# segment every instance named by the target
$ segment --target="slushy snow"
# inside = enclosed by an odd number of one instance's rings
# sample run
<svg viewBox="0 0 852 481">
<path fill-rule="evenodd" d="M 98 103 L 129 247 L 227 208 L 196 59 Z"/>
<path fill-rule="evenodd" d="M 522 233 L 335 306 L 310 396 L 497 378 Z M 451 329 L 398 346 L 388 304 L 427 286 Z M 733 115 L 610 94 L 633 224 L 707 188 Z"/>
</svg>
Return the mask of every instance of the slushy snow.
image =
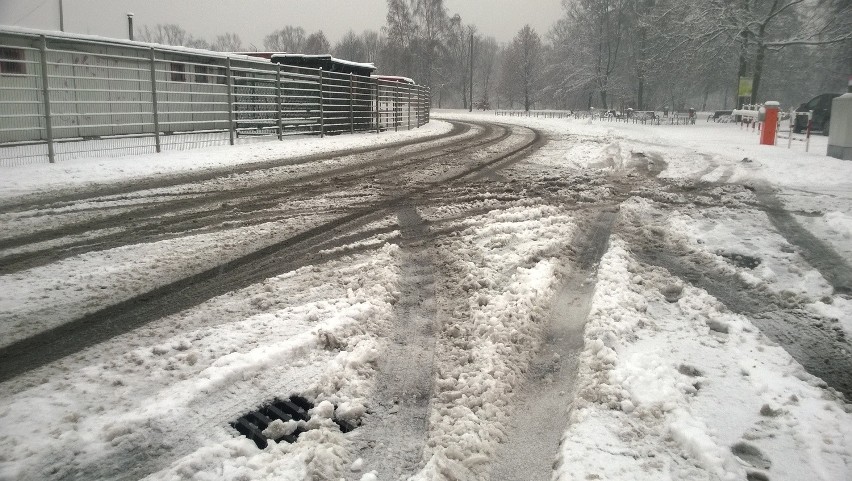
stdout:
<svg viewBox="0 0 852 481">
<path fill-rule="evenodd" d="M 652 224 L 674 242 L 692 246 L 708 266 L 736 275 L 758 290 L 795 295 L 810 312 L 836 322 L 852 336 L 852 300 L 838 292 L 790 246 L 748 196 L 728 197 L 725 183 L 770 186 L 810 232 L 848 259 L 852 249 L 852 163 L 825 157 L 825 139 L 815 138 L 808 154 L 800 141 L 792 148 L 758 146 L 756 134 L 733 125 L 656 126 L 567 119 L 511 118 L 438 111 L 436 117 L 517 123 L 542 130 L 552 141 L 511 171 L 528 179 L 596 171 L 628 176 L 638 154 L 666 162 L 660 177 L 671 182 L 694 181 L 719 184 L 707 208 L 678 208 L 679 194 L 668 192 L 632 196 L 621 205 L 609 247 L 600 262 L 577 375 L 577 391 L 564 396 L 569 418 L 555 464 L 555 480 L 624 479 L 637 480 L 852 479 L 852 408 L 834 391 L 806 371 L 782 347 L 768 339 L 747 316 L 731 312 L 717 298 L 662 269 L 639 262 L 623 229 Z M 69 475 L 95 479 L 118 471 L 133 477 L 137 465 L 154 469 L 135 476 L 153 480 L 283 480 L 322 479 L 379 480 L 376 472 L 352 449 L 359 430 L 342 435 L 332 417 L 356 421 L 370 409 L 378 361 L 384 355 L 400 289 L 401 256 L 397 230 L 360 241 L 357 255 L 340 246 L 324 260 L 215 298 L 5 382 L 0 401 L 0 479 L 61 479 Z M 483 192 L 475 202 L 479 214 L 465 215 L 470 205 L 419 206 L 420 215 L 451 233 L 437 238 L 443 273 L 452 273 L 457 310 L 440 331 L 423 468 L 413 480 L 484 479 L 512 415 L 512 400 L 539 341 L 545 309 L 559 282 L 557 271 L 583 223 L 576 206 L 606 197 L 607 185 L 578 193 L 577 202 L 554 203 L 530 193 L 520 200 L 501 201 L 498 192 Z M 288 226 L 282 222 L 83 254 L 0 278 L 0 331 L 5 345 L 146 289 L 275 242 Z M 336 149 L 349 149 L 448 131 L 450 124 L 434 119 L 426 128 L 397 134 L 343 136 L 333 139 L 301 139 L 144 156 L 90 160 L 3 169 L 0 203 L 56 189 L 67 190 Z M 303 394 L 316 404 L 296 443 L 272 443 L 263 451 L 228 426 L 228 422 L 272 398 Z M 726 262 L 726 254 L 760 257 L 760 266 L 748 270 Z M 294 431 L 298 423 L 278 422 L 267 428 L 279 435 Z M 380 220 L 364 229 L 389 226 L 389 220 Z M 113 298 L 99 294 L 105 284 Z"/>
</svg>

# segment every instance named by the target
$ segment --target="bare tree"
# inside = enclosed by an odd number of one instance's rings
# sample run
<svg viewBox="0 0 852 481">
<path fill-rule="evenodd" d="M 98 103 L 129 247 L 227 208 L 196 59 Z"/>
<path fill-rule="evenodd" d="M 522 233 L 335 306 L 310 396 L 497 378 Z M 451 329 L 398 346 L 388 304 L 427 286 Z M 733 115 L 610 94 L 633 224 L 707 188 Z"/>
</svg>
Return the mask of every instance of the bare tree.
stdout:
<svg viewBox="0 0 852 481">
<path fill-rule="evenodd" d="M 416 35 L 416 42 L 417 61 L 415 65 L 418 75 L 427 86 L 431 86 L 434 72 L 442 49 L 448 25 L 449 19 L 443 0 L 411 0 L 414 24 Z"/>
<path fill-rule="evenodd" d="M 760 88 L 765 75 L 764 67 L 767 57 L 787 48 L 804 46 L 823 47 L 839 44 L 849 44 L 852 39 L 852 3 L 842 0 L 692 0 L 693 14 L 686 19 L 691 31 L 685 36 L 691 40 L 691 48 L 700 48 L 706 39 L 720 39 L 737 52 L 738 64 L 738 77 L 752 76 L 751 103 L 759 98 Z"/>
<path fill-rule="evenodd" d="M 331 51 L 330 45 L 324 33 L 321 30 L 308 35 L 305 41 L 303 51 L 306 54 L 325 54 Z"/>
<path fill-rule="evenodd" d="M 510 109 L 514 108 L 515 103 L 519 95 L 521 80 L 520 82 L 519 70 L 517 67 L 518 62 L 515 57 L 516 53 L 513 48 L 509 47 L 503 48 L 499 55 L 499 81 L 497 90 L 498 96 L 498 104 L 501 97 L 504 101 L 504 106 L 507 105 Z"/>
<path fill-rule="evenodd" d="M 600 94 L 601 101 L 604 108 L 610 108 L 608 93 L 612 86 L 611 82 L 613 74 L 620 66 L 622 44 L 627 27 L 626 2 L 622 0 L 580 0 L 577 4 L 576 16 L 579 22 L 587 27 L 585 35 L 592 42 L 595 78 Z"/>
<path fill-rule="evenodd" d="M 407 0 L 388 0 L 388 12 L 386 16 L 386 25 L 383 30 L 387 38 L 384 51 L 384 59 L 389 70 L 403 75 L 414 76 L 413 59 L 414 33 L 414 26 L 411 9 Z"/>
<path fill-rule="evenodd" d="M 165 45 L 183 46 L 197 48 L 209 48 L 209 44 L 204 40 L 193 36 L 177 24 L 158 24 L 152 28 L 145 26 L 137 29 L 136 38 L 144 42 L 157 43 Z"/>
<path fill-rule="evenodd" d="M 443 0 L 388 0 L 387 26 L 383 29 L 388 39 L 385 45 L 385 60 L 395 73 L 416 78 L 422 83 L 429 86 L 433 86 L 433 78 L 436 74 L 440 75 L 440 58 L 445 54 L 446 37 L 449 20 Z"/>
<path fill-rule="evenodd" d="M 507 58 L 508 62 L 507 66 L 510 73 L 510 77 L 519 84 L 519 88 L 523 98 L 525 111 L 529 111 L 536 99 L 535 95 L 541 78 L 542 60 L 542 45 L 540 37 L 529 25 L 525 25 L 514 38 Z"/>
<path fill-rule="evenodd" d="M 437 83 L 443 92 L 445 85 L 450 85 L 450 91 L 461 100 L 461 104 L 466 110 L 468 106 L 468 79 L 467 75 L 469 62 L 469 46 L 467 29 L 459 15 L 455 15 L 448 21 L 444 42 L 442 59 L 437 70 L 441 80 Z"/>
<path fill-rule="evenodd" d="M 478 87 L 478 100 L 476 101 L 478 108 L 486 109 L 490 108 L 490 99 L 494 85 L 494 78 L 497 66 L 499 47 L 496 40 L 490 36 L 481 40 L 478 44 L 477 53 L 476 70 L 475 74 Z"/>
<path fill-rule="evenodd" d="M 385 40 L 378 31 L 366 30 L 361 35 L 365 51 L 365 61 L 370 62 L 377 62 L 384 48 Z"/>
<path fill-rule="evenodd" d="M 301 27 L 287 26 L 279 30 L 273 32 L 264 38 L 264 46 L 266 50 L 280 52 L 284 52 L 299 53 L 304 51 L 306 39 L 306 31 Z"/>
<path fill-rule="evenodd" d="M 367 56 L 365 47 L 361 38 L 350 29 L 337 43 L 334 47 L 333 52 L 335 56 L 346 59 L 356 61 L 362 61 L 366 60 Z"/>
<path fill-rule="evenodd" d="M 551 30 L 550 36 L 553 47 L 553 55 L 550 63 L 545 70 L 548 78 L 554 89 L 553 97 L 558 98 L 576 97 L 578 99 L 588 99 L 583 101 L 585 109 L 592 106 L 593 94 L 596 88 L 595 60 L 594 49 L 586 35 L 585 26 L 581 25 L 576 18 L 567 11 L 565 16 L 558 20 Z"/>
<path fill-rule="evenodd" d="M 646 82 L 649 72 L 653 67 L 653 62 L 650 51 L 652 43 L 651 37 L 654 24 L 659 21 L 656 9 L 657 0 L 638 0 L 627 4 L 627 10 L 632 20 L 633 28 L 628 29 L 628 37 L 631 41 L 628 45 L 636 79 L 636 107 L 640 110 L 645 110 L 645 92 Z"/>
<path fill-rule="evenodd" d="M 212 45 L 210 49 L 225 52 L 239 52 L 244 50 L 242 42 L 239 36 L 235 33 L 227 33 L 222 35 L 218 35 Z"/>
</svg>

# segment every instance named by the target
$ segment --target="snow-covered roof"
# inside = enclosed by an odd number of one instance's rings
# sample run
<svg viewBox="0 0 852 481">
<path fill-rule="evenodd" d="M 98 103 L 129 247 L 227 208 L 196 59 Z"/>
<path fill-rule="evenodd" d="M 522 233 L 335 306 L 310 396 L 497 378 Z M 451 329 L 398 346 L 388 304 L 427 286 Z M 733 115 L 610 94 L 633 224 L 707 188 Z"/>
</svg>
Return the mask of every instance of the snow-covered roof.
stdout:
<svg viewBox="0 0 852 481">
<path fill-rule="evenodd" d="M 95 35 L 71 33 L 52 30 L 44 30 L 5 25 L 0 25 L 0 35 L 5 33 L 29 36 L 39 36 L 43 35 L 48 38 L 73 40 L 133 48 L 148 49 L 153 47 L 160 51 L 166 51 L 223 58 L 229 57 L 258 62 L 259 58 L 241 53 L 224 52 L 190 47 L 169 45 L 108 37 Z"/>
<path fill-rule="evenodd" d="M 411 84 L 417 83 L 412 79 L 407 77 L 402 76 L 384 75 L 373 75 L 370 77 L 382 80 L 400 82 Z"/>
<path fill-rule="evenodd" d="M 305 59 L 328 60 L 335 63 L 346 65 L 358 68 L 370 69 L 375 70 L 376 66 L 372 63 L 365 63 L 346 60 L 336 58 L 329 54 L 307 54 L 285 53 L 278 54 L 274 54 L 270 57 L 273 62 L 277 59 L 295 59 L 300 58 Z"/>
</svg>

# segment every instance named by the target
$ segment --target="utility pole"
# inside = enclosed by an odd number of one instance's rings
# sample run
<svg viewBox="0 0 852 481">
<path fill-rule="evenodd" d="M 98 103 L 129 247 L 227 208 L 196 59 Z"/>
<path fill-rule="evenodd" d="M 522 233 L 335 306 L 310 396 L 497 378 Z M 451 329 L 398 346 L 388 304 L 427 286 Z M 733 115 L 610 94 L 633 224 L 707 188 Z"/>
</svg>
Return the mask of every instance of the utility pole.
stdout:
<svg viewBox="0 0 852 481">
<path fill-rule="evenodd" d="M 59 23 L 60 31 L 64 33 L 64 23 L 63 0 L 59 0 Z"/>
<path fill-rule="evenodd" d="M 473 53 L 474 43 L 474 36 L 473 29 L 470 29 L 469 52 L 469 93 L 469 112 L 472 112 L 473 106 L 473 81 L 474 59 Z"/>
</svg>

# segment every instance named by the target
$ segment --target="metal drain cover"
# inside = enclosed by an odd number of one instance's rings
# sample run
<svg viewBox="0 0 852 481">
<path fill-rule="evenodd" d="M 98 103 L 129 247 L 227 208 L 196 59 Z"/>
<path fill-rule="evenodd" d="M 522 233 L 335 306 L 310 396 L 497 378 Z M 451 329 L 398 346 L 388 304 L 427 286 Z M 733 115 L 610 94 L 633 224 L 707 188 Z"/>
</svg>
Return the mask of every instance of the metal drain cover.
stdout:
<svg viewBox="0 0 852 481">
<path fill-rule="evenodd" d="M 300 396 L 292 396 L 287 399 L 276 399 L 254 411 L 241 416 L 235 421 L 229 424 L 241 434 L 252 440 L 260 449 L 264 449 L 268 444 L 270 438 L 276 442 L 285 441 L 289 443 L 295 442 L 299 435 L 306 430 L 299 426 L 291 434 L 283 434 L 277 437 L 269 438 L 263 432 L 271 424 L 277 420 L 286 421 L 307 421 L 311 418 L 308 413 L 314 406 L 311 402 Z M 347 420 L 340 420 L 335 417 L 331 419 L 339 426 L 341 431 L 345 433 L 355 429 L 357 425 Z"/>
</svg>

